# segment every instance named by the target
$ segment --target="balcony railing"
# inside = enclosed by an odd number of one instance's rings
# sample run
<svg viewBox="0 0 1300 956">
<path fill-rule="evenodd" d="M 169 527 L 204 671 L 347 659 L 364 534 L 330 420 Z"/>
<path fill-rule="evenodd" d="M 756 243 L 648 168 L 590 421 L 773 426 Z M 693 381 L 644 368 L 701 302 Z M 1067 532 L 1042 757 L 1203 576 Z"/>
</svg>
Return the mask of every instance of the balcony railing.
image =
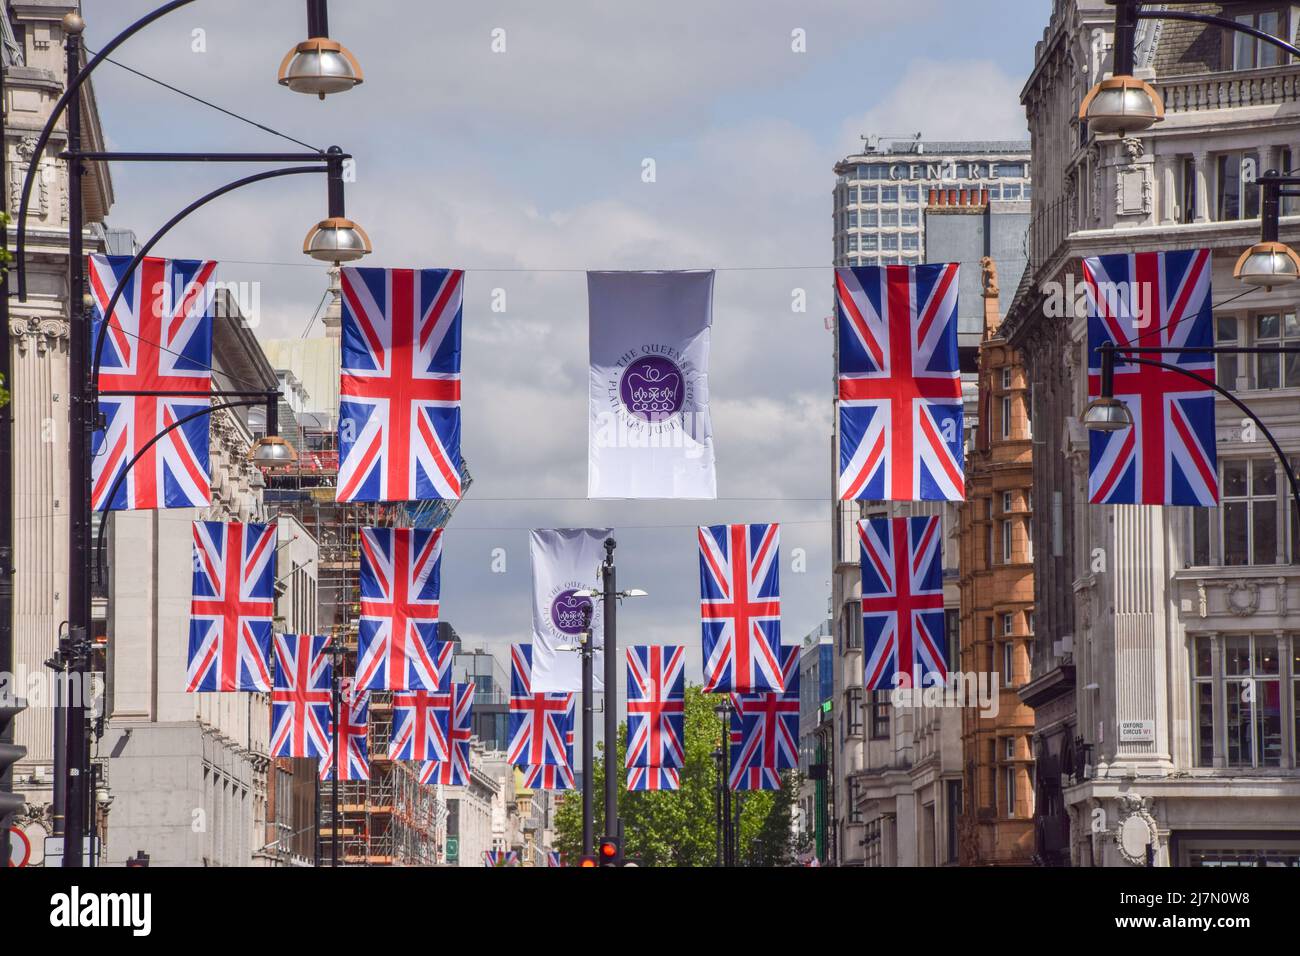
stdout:
<svg viewBox="0 0 1300 956">
<path fill-rule="evenodd" d="M 1167 113 L 1204 111 L 1286 103 L 1300 101 L 1300 63 L 1262 69 L 1190 75 L 1155 80 L 1154 84 L 1163 100 Z"/>
</svg>

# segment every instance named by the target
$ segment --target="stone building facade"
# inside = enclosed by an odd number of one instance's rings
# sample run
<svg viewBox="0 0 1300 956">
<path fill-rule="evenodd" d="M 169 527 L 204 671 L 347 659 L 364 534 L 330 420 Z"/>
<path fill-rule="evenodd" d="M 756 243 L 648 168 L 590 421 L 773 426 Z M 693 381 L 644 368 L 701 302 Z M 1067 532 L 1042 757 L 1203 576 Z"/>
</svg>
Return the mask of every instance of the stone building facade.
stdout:
<svg viewBox="0 0 1300 956">
<path fill-rule="evenodd" d="M 12 396 L 14 464 L 14 611 L 15 671 L 21 687 L 50 673 L 44 663 L 56 649 L 60 626 L 68 617 L 68 368 L 69 326 L 67 233 L 69 219 L 67 164 L 56 157 L 66 147 L 67 133 L 61 120 L 41 157 L 34 154 L 37 139 L 66 83 L 62 16 L 79 9 L 75 0 L 6 1 L 0 4 L 5 80 L 5 150 L 4 209 L 16 216 L 24 176 L 34 162 L 37 166 L 27 222 L 27 299 L 11 296 L 8 336 L 12 364 L 11 381 L 6 384 Z M 14 789 L 25 796 L 29 809 L 17 822 L 37 846 L 52 830 L 55 768 L 53 695 L 43 693 L 39 702 L 29 690 L 30 707 L 14 721 L 15 739 L 28 753 L 14 768 Z M 112 182 L 105 164 L 90 163 L 83 181 L 84 246 L 88 254 L 105 250 L 104 220 L 113 202 Z M 86 149 L 106 148 L 92 85 L 82 86 L 82 139 Z M 16 229 L 7 231 L 12 252 Z"/>
<path fill-rule="evenodd" d="M 1022 865 L 1029 862 L 1033 851 L 1033 756 L 1032 752 L 1033 712 L 1019 698 L 1015 689 L 1028 680 L 1034 627 L 1033 550 L 1030 522 L 1033 507 L 1032 476 L 1032 435 L 1028 396 L 1022 356 L 1008 345 L 1000 330 L 998 269 L 993 259 L 986 259 L 983 270 L 984 336 L 978 352 L 978 420 L 966 463 L 966 501 L 960 509 L 960 586 L 961 592 L 960 671 L 997 677 L 998 708 L 990 715 L 970 706 L 962 710 L 963 803 L 960 824 L 960 864 L 965 865 Z"/>
<path fill-rule="evenodd" d="M 1292 287 L 1248 292 L 1231 278 L 1236 257 L 1259 237 L 1258 190 L 1252 181 L 1263 169 L 1291 169 L 1300 143 L 1300 65 L 1271 63 L 1258 44 L 1243 45 L 1209 25 L 1141 22 L 1137 69 L 1165 99 L 1165 121 L 1127 138 L 1090 133 L 1075 117 L 1084 93 L 1110 70 L 1113 8 L 1099 0 L 1056 0 L 1022 97 L 1030 121 L 1035 182 L 1030 274 L 1018 290 L 1004 327 L 1008 342 L 1025 356 L 1034 402 L 1035 645 L 1031 678 L 1020 697 L 1035 709 L 1036 857 L 1045 864 L 1141 865 L 1151 846 L 1157 866 L 1300 862 L 1300 780 L 1297 764 L 1300 629 L 1293 611 L 1300 601 L 1300 532 L 1288 514 L 1283 467 L 1225 399 L 1215 406 L 1221 504 L 1214 509 L 1087 505 L 1088 436 L 1077 419 L 1086 401 L 1086 320 L 1070 303 L 1082 256 L 1138 250 L 1211 249 L 1215 336 L 1218 344 L 1267 345 L 1297 338 L 1300 297 Z M 1293 363 L 1252 355 L 1220 357 L 1217 378 L 1256 410 L 1293 462 L 1300 457 L 1299 377 Z M 1290 6 L 1262 4 L 1247 15 L 1275 10 L 1277 34 L 1294 36 L 1297 16 Z M 1285 207 L 1281 239 L 1296 243 L 1300 221 Z"/>
</svg>

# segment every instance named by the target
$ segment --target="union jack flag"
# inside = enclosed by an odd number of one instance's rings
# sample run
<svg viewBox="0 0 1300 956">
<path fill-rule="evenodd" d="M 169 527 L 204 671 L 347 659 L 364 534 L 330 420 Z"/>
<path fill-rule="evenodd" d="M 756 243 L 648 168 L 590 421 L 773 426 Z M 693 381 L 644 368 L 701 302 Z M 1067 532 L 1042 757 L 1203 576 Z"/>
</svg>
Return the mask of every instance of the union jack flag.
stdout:
<svg viewBox="0 0 1300 956">
<path fill-rule="evenodd" d="M 467 786 L 470 778 L 470 749 L 472 733 L 472 707 L 475 685 L 471 683 L 452 683 L 451 688 L 451 711 L 448 716 L 449 733 L 447 739 L 450 759 L 443 761 L 431 761 L 423 766 L 419 782 L 427 784 L 437 783 L 446 786 Z"/>
<path fill-rule="evenodd" d="M 1091 503 L 1212 506 L 1218 503 L 1217 461 L 1215 428 L 1214 355 L 1208 352 L 1188 352 L 1157 356 L 1162 360 L 1196 376 L 1124 362 L 1122 353 L 1115 356 L 1113 395 L 1126 404 L 1132 415 L 1133 426 L 1111 432 L 1090 431 L 1089 495 Z M 1108 255 L 1083 259 L 1083 272 L 1089 299 L 1089 398 L 1101 395 L 1100 346 L 1107 341 L 1119 346 L 1193 348 L 1213 346 L 1210 250 L 1198 250 Z"/>
<path fill-rule="evenodd" d="M 962 399 L 957 347 L 958 264 L 894 265 L 835 269 L 839 352 L 839 493 L 841 500 L 964 500 Z"/>
<path fill-rule="evenodd" d="M 563 852 L 555 850 L 547 850 L 547 860 L 548 868 L 556 868 L 563 867 Z"/>
<path fill-rule="evenodd" d="M 362 528 L 360 539 L 361 561 L 360 576 L 361 602 L 358 641 L 357 679 L 360 686 L 373 690 L 446 690 L 455 644 L 438 640 L 442 530 L 410 528 Z"/>
<path fill-rule="evenodd" d="M 684 727 L 685 647 L 677 645 L 644 645 L 628 647 L 627 652 L 627 740 L 626 767 L 681 768 L 684 763 Z"/>
<path fill-rule="evenodd" d="M 866 519 L 857 523 L 861 545 L 863 637 L 866 654 L 864 666 L 864 685 L 868 690 L 921 687 L 947 680 L 940 516 Z"/>
<path fill-rule="evenodd" d="M 680 790 L 680 770 L 675 768 L 647 767 L 628 768 L 627 775 L 627 791 L 634 792 L 668 790 Z"/>
<path fill-rule="evenodd" d="M 331 719 L 331 736 L 326 756 L 320 763 L 320 780 L 331 780 L 333 776 L 334 737 L 338 735 L 338 747 L 343 769 L 340 780 L 369 780 L 369 769 L 367 743 L 367 730 L 369 699 L 369 692 L 355 687 L 354 678 L 343 678 L 341 682 L 341 694 L 342 726 L 337 728 Z"/>
<path fill-rule="evenodd" d="M 517 851 L 507 851 L 489 850 L 484 852 L 485 867 L 509 867 L 518 865 L 518 855 Z"/>
<path fill-rule="evenodd" d="M 797 768 L 800 704 L 798 646 L 781 646 L 783 691 L 752 694 L 732 694 L 733 728 L 742 731 L 739 746 L 732 753 L 732 780 L 742 779 L 745 772 L 764 768 L 774 771 Z"/>
<path fill-rule="evenodd" d="M 211 389 L 213 279 L 216 262 L 169 259 L 145 258 L 129 279 L 109 321 L 99 379 L 99 401 L 106 427 L 93 437 L 92 506 L 98 511 L 206 506 L 210 501 L 208 418 L 204 415 L 182 425 L 152 446 L 130 470 L 112 501 L 107 500 L 112 485 L 138 451 L 168 426 L 211 405 L 206 395 Z M 89 256 L 87 278 L 94 307 L 93 332 L 96 337 L 109 301 L 133 256 Z M 175 396 L 106 394 L 114 392 L 172 392 Z"/>
<path fill-rule="evenodd" d="M 274 592 L 276 525 L 197 521 L 193 523 L 193 566 L 186 691 L 190 692 L 271 691 L 271 677 L 268 661 L 271 647 Z"/>
<path fill-rule="evenodd" d="M 417 270 L 345 267 L 342 271 L 342 343 L 337 501 L 458 500 L 461 494 L 460 405 L 460 366 L 463 271 L 438 269 Z"/>
<path fill-rule="evenodd" d="M 571 766 L 537 765 L 526 765 L 519 768 L 524 775 L 524 787 L 535 790 L 571 790 L 575 788 L 575 778 Z"/>
<path fill-rule="evenodd" d="M 275 634 L 276 663 L 274 689 L 272 693 L 272 726 L 270 747 L 273 757 L 324 758 L 330 751 L 329 733 L 332 689 L 332 664 L 327 649 L 328 639 L 323 636 L 286 634 Z"/>
<path fill-rule="evenodd" d="M 700 556 L 701 609 L 704 667 L 704 692 L 776 690 L 782 685 L 777 649 L 780 643 L 779 524 L 737 524 L 700 527 L 698 533 Z"/>
<path fill-rule="evenodd" d="M 514 766 L 535 766 L 544 765 L 572 767 L 572 759 L 565 742 L 571 742 L 575 695 L 571 693 L 531 693 L 531 644 L 512 644 L 512 661 L 508 759 Z"/>
<path fill-rule="evenodd" d="M 444 691 L 430 691 L 416 690 L 397 692 L 392 695 L 393 715 L 392 733 L 389 744 L 388 759 L 395 760 L 444 762 L 450 760 L 449 735 L 449 723 L 452 704 L 452 689 Z"/>
<path fill-rule="evenodd" d="M 729 722 L 729 754 L 730 770 L 728 784 L 730 791 L 778 790 L 782 788 L 780 773 L 775 767 L 762 766 L 758 763 L 746 763 L 742 756 L 748 739 L 751 735 L 751 728 L 736 706 L 736 695 L 731 695 L 733 705 Z"/>
</svg>

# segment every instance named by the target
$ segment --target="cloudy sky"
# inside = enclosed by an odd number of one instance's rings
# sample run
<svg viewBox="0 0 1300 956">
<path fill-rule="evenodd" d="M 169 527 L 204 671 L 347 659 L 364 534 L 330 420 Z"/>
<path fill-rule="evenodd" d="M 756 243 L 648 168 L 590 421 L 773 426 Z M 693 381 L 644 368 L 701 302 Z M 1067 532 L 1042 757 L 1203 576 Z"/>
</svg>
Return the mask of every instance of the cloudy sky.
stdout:
<svg viewBox="0 0 1300 956">
<path fill-rule="evenodd" d="M 368 229 L 376 249 L 366 265 L 465 268 L 463 448 L 476 480 L 447 532 L 442 611 L 469 643 L 527 639 L 529 620 L 527 527 L 611 526 L 617 529 L 620 584 L 650 591 L 620 617 L 620 642 L 699 642 L 695 525 L 745 520 L 782 522 L 784 638 L 795 643 L 825 616 L 829 594 L 831 338 L 829 334 L 832 165 L 860 145 L 860 134 L 922 134 L 931 139 L 1022 138 L 1026 126 L 1017 96 L 1052 4 L 1046 0 L 699 0 L 434 3 L 411 0 L 332 0 L 330 33 L 356 53 L 366 74 L 362 87 L 322 102 L 277 87 L 275 72 L 284 52 L 305 35 L 304 5 L 296 0 L 199 0 L 130 40 L 113 58 L 315 146 L 338 144 L 357 157 L 357 181 L 348 185 L 348 213 Z M 586 502 L 586 269 L 717 268 L 711 375 L 719 496 L 718 502 Z M 260 335 L 301 336 L 325 289 L 325 271 L 299 252 L 306 228 L 324 215 L 324 182 L 303 176 L 233 193 L 194 216 L 158 248 L 161 255 L 219 259 L 224 279 L 261 282 Z M 95 75 L 108 143 L 123 149 L 297 149 L 293 145 L 106 64 Z M 146 235 L 190 199 L 248 169 L 118 166 L 110 224 Z M 84 0 L 90 49 L 156 4 L 153 0 Z M 491 570 L 494 548 L 506 550 L 505 573 Z M 796 289 L 806 290 L 807 312 L 790 309 Z M 505 290 L 506 312 L 490 310 L 495 289 Z M 796 547 L 806 552 L 806 570 L 791 567 Z M 794 31 L 804 31 L 806 51 L 792 50 Z M 646 159 L 654 160 L 655 182 L 641 178 Z M 698 650 L 688 680 L 699 681 Z"/>
</svg>

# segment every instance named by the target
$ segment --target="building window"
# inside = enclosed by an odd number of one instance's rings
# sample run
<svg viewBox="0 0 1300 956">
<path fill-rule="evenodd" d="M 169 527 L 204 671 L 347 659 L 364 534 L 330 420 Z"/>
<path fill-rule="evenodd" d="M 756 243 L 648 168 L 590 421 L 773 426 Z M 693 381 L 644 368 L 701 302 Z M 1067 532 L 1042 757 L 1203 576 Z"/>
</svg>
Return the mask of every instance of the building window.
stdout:
<svg viewBox="0 0 1300 956">
<path fill-rule="evenodd" d="M 862 815 L 857 798 L 858 782 L 856 778 L 850 777 L 847 782 L 847 801 L 848 805 L 847 816 L 849 823 L 858 824 L 862 823 Z"/>
<path fill-rule="evenodd" d="M 1195 709 L 1197 760 L 1199 766 L 1213 767 L 1214 740 L 1214 677 L 1212 665 L 1211 639 L 1207 637 L 1196 638 L 1193 660 L 1193 705 Z"/>
<path fill-rule="evenodd" d="M 1025 414 L 1026 436 L 1031 439 L 1033 438 L 1033 426 L 1034 392 L 1032 382 L 1027 388 L 1025 404 L 1024 405 Z"/>
<path fill-rule="evenodd" d="M 1014 615 L 1011 613 L 1004 613 L 1001 615 L 1002 621 L 1002 633 L 1004 637 L 1009 637 L 1013 635 L 1014 627 Z"/>
<path fill-rule="evenodd" d="M 1011 817 L 1016 817 L 1016 766 L 1004 766 L 1003 773 L 1004 777 L 1003 786 L 1005 796 L 1006 816 Z"/>
<path fill-rule="evenodd" d="M 878 203 L 878 186 L 864 186 L 860 188 L 860 203 Z"/>
<path fill-rule="evenodd" d="M 1211 637 L 1198 637 L 1194 650 L 1193 694 L 1197 725 L 1197 757 L 1202 766 L 1212 765 L 1217 727 L 1215 718 L 1214 691 L 1217 685 L 1224 700 L 1225 725 L 1222 729 L 1226 765 L 1236 767 L 1281 767 L 1284 763 L 1281 715 L 1281 659 L 1277 637 L 1273 635 L 1231 635 L 1223 638 L 1223 659 L 1218 673 L 1214 666 Z M 1296 656 L 1300 651 L 1300 639 L 1291 636 L 1293 695 L 1296 689 Z"/>
<path fill-rule="evenodd" d="M 1218 185 L 1217 220 L 1222 221 L 1257 218 L 1260 213 L 1260 193 L 1257 181 L 1259 170 L 1259 154 L 1254 151 L 1238 151 L 1217 156 L 1217 177 Z"/>
<path fill-rule="evenodd" d="M 904 233 L 901 238 L 901 246 L 904 251 L 915 251 L 919 250 L 919 236 L 915 233 Z"/>
<path fill-rule="evenodd" d="M 905 203 L 918 203 L 920 200 L 920 193 L 919 186 L 906 186 L 902 187 L 902 198 Z"/>
<path fill-rule="evenodd" d="M 962 784 L 960 780 L 946 780 L 947 828 L 946 861 L 951 864 L 957 863 L 959 858 L 959 840 L 958 831 L 959 821 L 962 811 Z"/>
<path fill-rule="evenodd" d="M 1229 389 L 1235 389 L 1238 377 L 1238 356 L 1234 354 L 1221 354 L 1217 356 L 1216 371 L 1216 382 Z M 1238 340 L 1238 319 L 1234 316 L 1218 316 L 1215 322 L 1215 344 L 1236 346 Z"/>
<path fill-rule="evenodd" d="M 1000 529 L 1002 548 L 1002 563 L 1009 564 L 1012 560 L 1012 521 L 1003 519 L 1000 523 Z"/>
<path fill-rule="evenodd" d="M 849 601 L 845 603 L 841 630 L 843 651 L 847 651 L 861 648 L 863 640 L 863 622 L 860 601 Z"/>
<path fill-rule="evenodd" d="M 880 236 L 881 249 L 887 251 L 897 251 L 899 246 L 899 236 L 896 234 L 884 234 Z"/>
<path fill-rule="evenodd" d="M 859 688 L 850 688 L 845 693 L 845 737 L 862 736 L 862 712 L 863 690 Z"/>
<path fill-rule="evenodd" d="M 855 210 L 850 210 L 847 214 L 847 220 L 846 224 L 847 228 L 853 229 L 858 227 L 858 212 Z"/>
<path fill-rule="evenodd" d="M 873 209 L 865 209 L 860 211 L 860 218 L 861 226 L 870 228 L 878 225 L 879 214 L 877 210 Z"/>
<path fill-rule="evenodd" d="M 1003 650 L 1002 675 L 1004 685 L 1010 687 L 1016 685 L 1014 666 L 1014 659 L 1015 641 L 1005 641 L 1002 646 Z"/>
<path fill-rule="evenodd" d="M 885 691 L 871 691 L 870 740 L 884 740 L 890 737 L 890 716 L 889 693 Z"/>
<path fill-rule="evenodd" d="M 1003 395 L 1000 401 L 1000 430 L 1001 438 L 1006 439 L 1010 438 L 1011 434 L 1012 404 L 1012 397 L 1009 395 Z"/>
<path fill-rule="evenodd" d="M 914 208 L 904 208 L 900 210 L 900 222 L 901 226 L 911 228 L 918 227 L 920 223 L 919 218 L 920 214 L 918 209 Z"/>
<path fill-rule="evenodd" d="M 1004 491 L 1002 494 L 1002 509 L 1003 513 L 1010 513 L 1013 509 L 1013 499 L 1011 491 Z"/>
<path fill-rule="evenodd" d="M 898 199 L 898 188 L 895 186 L 881 186 L 881 203 L 897 203 Z"/>
<path fill-rule="evenodd" d="M 864 866 L 869 867 L 882 867 L 883 861 L 882 821 L 880 817 L 876 817 L 866 825 L 863 842 Z M 858 813 L 858 819 L 850 822 L 861 822 L 861 815 Z"/>
<path fill-rule="evenodd" d="M 1001 388 L 1005 390 L 1012 388 L 1012 371 L 1009 366 L 1001 368 Z"/>
<path fill-rule="evenodd" d="M 860 248 L 864 251 L 875 251 L 878 249 L 879 239 L 878 235 L 874 233 L 860 234 Z"/>
<path fill-rule="evenodd" d="M 899 211 L 896 209 L 887 208 L 879 210 L 880 227 L 897 227 L 899 222 Z"/>
<path fill-rule="evenodd" d="M 1256 354 L 1255 387 L 1260 389 L 1273 388 L 1300 387 L 1300 354 Z M 1300 343 L 1300 325 L 1297 321 L 1296 313 L 1292 311 L 1283 314 L 1275 313 L 1262 314 L 1254 316 L 1255 344 L 1259 346 L 1294 346 Z"/>
<path fill-rule="evenodd" d="M 960 670 L 960 610 L 956 608 L 945 608 L 945 665 L 949 672 Z"/>
<path fill-rule="evenodd" d="M 1032 610 L 1025 612 L 1026 629 L 1026 633 L 1031 636 L 1034 634 L 1034 613 Z"/>
<path fill-rule="evenodd" d="M 1231 43 L 1231 70 L 1248 70 L 1277 66 L 1282 62 L 1283 52 L 1280 48 L 1248 34 L 1232 31 L 1225 35 L 1225 41 Z M 1236 22 L 1274 37 L 1287 39 L 1285 11 L 1275 9 L 1234 16 Z"/>
<path fill-rule="evenodd" d="M 1184 156 L 1179 167 L 1179 181 L 1178 191 L 1179 199 L 1177 215 L 1177 221 L 1182 224 L 1193 223 L 1196 217 L 1196 169 L 1194 156 Z"/>
<path fill-rule="evenodd" d="M 1220 487 L 1221 503 L 1219 507 L 1223 548 L 1223 563 L 1230 566 L 1278 564 L 1278 490 L 1276 465 L 1272 459 L 1230 459 L 1222 461 Z"/>
<path fill-rule="evenodd" d="M 1021 198 L 1022 194 L 1022 188 L 1020 184 L 1008 183 L 1004 183 L 1001 188 L 1002 192 L 1002 200 L 1017 200 Z"/>
</svg>

